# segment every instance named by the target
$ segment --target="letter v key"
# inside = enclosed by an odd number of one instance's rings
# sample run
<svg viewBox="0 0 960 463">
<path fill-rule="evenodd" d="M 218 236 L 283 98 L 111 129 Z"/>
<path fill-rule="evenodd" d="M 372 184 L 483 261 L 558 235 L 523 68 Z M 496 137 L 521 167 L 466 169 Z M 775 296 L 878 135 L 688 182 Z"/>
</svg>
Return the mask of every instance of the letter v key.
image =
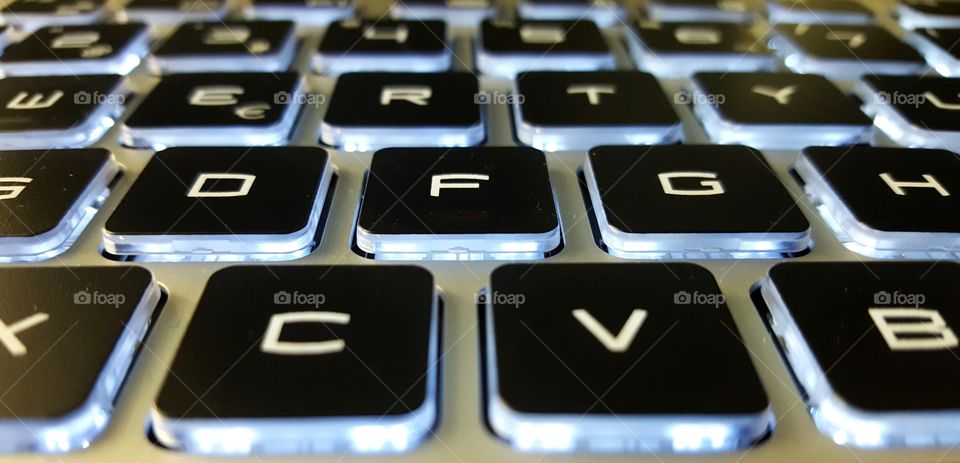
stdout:
<svg viewBox="0 0 960 463">
<path fill-rule="evenodd" d="M 620 330 L 618 334 L 614 336 L 585 309 L 576 309 L 572 311 L 574 317 L 611 352 L 622 352 L 626 351 L 634 339 L 645 320 L 647 315 L 647 311 L 640 309 L 635 309 Z"/>
</svg>

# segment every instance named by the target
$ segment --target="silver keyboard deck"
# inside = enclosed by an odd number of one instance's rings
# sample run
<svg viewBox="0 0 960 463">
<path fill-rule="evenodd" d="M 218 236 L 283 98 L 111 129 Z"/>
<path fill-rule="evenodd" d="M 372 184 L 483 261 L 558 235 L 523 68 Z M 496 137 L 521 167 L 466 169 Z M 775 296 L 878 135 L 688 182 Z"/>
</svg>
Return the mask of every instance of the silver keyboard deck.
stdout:
<svg viewBox="0 0 960 463">
<path fill-rule="evenodd" d="M 751 449 L 733 453 L 698 455 L 569 455 L 521 453 L 494 437 L 483 423 L 478 321 L 474 295 L 486 284 L 490 271 L 504 262 L 418 262 L 433 272 L 446 304 L 443 329 L 441 415 L 435 433 L 409 454 L 381 456 L 341 454 L 283 457 L 212 458 L 168 450 L 152 443 L 145 431 L 148 414 L 209 277 L 228 263 L 137 263 L 152 271 L 170 294 L 119 397 L 111 424 L 89 449 L 62 455 L 20 454 L 0 456 L 0 463 L 58 462 L 63 463 L 195 463 L 217 461 L 256 463 L 279 461 L 286 463 L 380 462 L 531 463 L 598 461 L 613 463 L 683 462 L 764 463 L 807 462 L 837 463 L 895 462 L 899 463 L 960 461 L 960 449 L 867 451 L 838 446 L 815 427 L 771 336 L 750 298 L 750 290 L 777 260 L 683 260 L 707 267 L 717 279 L 767 391 L 776 417 L 776 427 L 770 438 Z M 350 247 L 365 172 L 372 154 L 331 151 L 339 176 L 320 247 L 309 256 L 279 265 L 392 265 L 359 257 Z M 608 255 L 596 245 L 577 178 L 585 152 L 549 153 L 547 157 L 561 217 L 565 246 L 560 253 L 541 262 L 595 262 L 622 263 L 627 261 Z M 102 209 L 69 251 L 52 260 L 30 265 L 56 266 L 101 265 L 127 265 L 106 259 L 100 254 L 102 226 L 153 154 L 149 151 L 127 149 L 116 145 L 116 127 L 97 145 L 112 149 L 125 171 Z M 794 259 L 802 261 L 849 261 L 868 260 L 845 249 L 821 219 L 789 171 L 797 152 L 767 151 L 766 155 L 780 181 L 792 192 L 812 226 L 813 248 L 809 254 Z M 312 30 L 301 40 L 296 67 L 307 76 L 309 91 L 330 95 L 335 80 L 308 72 L 309 55 L 320 39 L 320 31 Z M 488 146 L 515 145 L 508 105 L 488 106 Z M 316 145 L 323 107 L 307 106 L 292 145 Z M 471 31 L 456 30 L 455 68 L 468 70 L 473 62 Z M 676 109 L 684 120 L 687 143 L 709 143 L 688 107 L 677 105 Z M 622 40 L 626 25 L 607 31 L 621 68 L 632 68 Z M 131 80 L 139 99 L 158 81 L 141 67 Z M 480 77 L 482 91 L 509 91 L 511 83 Z M 684 86 L 683 81 L 661 81 L 670 97 Z M 365 7 L 366 15 L 376 18 L 383 12 L 382 4 Z M 868 2 L 881 9 L 888 2 Z M 765 32 L 766 24 L 759 24 L 758 31 Z"/>
</svg>

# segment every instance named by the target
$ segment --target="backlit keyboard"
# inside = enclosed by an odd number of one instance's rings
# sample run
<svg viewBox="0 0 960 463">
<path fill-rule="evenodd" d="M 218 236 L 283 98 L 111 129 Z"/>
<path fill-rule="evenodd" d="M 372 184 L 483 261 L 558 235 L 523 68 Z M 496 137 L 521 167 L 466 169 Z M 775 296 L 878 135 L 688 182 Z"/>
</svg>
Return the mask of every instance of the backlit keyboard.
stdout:
<svg viewBox="0 0 960 463">
<path fill-rule="evenodd" d="M 960 3 L 956 0 L 649 0 L 639 4 L 600 0 L 398 0 L 392 4 L 340 0 L 14 0 L 0 9 L 0 303 L 0 463 L 498 462 L 935 463 L 960 461 L 960 65 Z"/>
</svg>

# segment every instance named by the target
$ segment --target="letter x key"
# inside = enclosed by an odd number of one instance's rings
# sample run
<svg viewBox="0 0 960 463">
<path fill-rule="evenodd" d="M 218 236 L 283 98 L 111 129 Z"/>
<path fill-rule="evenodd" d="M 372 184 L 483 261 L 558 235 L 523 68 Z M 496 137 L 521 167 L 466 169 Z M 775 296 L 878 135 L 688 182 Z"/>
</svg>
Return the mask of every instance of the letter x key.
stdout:
<svg viewBox="0 0 960 463">
<path fill-rule="evenodd" d="M 28 351 L 27 347 L 24 345 L 16 335 L 28 329 L 47 321 L 50 316 L 46 313 L 40 312 L 8 325 L 0 318 L 0 342 L 13 357 L 20 357 L 26 355 Z"/>
</svg>

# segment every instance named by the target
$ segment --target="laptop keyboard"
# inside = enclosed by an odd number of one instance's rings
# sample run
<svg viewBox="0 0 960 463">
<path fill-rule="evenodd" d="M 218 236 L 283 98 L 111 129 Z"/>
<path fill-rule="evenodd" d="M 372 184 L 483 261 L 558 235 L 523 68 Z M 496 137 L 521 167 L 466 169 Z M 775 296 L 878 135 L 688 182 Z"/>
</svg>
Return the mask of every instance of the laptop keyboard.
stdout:
<svg viewBox="0 0 960 463">
<path fill-rule="evenodd" d="M 956 0 L 832 1 L 649 0 L 641 5 L 595 0 L 528 0 L 511 7 L 482 0 L 407 0 L 388 6 L 333 0 L 133 0 L 123 5 L 91 0 L 15 0 L 0 15 L 0 277 L 0 462 L 123 463 L 314 461 L 506 462 L 943 462 L 960 460 L 960 228 L 956 198 L 960 191 L 960 61 L 957 56 L 960 13 Z"/>
</svg>

